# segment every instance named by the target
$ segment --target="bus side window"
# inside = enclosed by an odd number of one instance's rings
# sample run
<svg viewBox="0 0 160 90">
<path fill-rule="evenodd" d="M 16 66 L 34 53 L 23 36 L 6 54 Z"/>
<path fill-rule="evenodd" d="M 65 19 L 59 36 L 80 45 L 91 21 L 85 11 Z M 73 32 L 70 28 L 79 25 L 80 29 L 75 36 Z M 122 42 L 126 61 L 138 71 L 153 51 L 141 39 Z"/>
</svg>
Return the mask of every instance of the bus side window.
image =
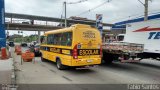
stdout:
<svg viewBox="0 0 160 90">
<path fill-rule="evenodd" d="M 61 43 L 62 46 L 71 46 L 72 38 L 71 40 L 72 35 L 71 32 L 66 32 L 62 34 Z"/>
<path fill-rule="evenodd" d="M 69 32 L 67 36 L 67 46 L 71 46 L 72 44 L 72 32 Z"/>
<path fill-rule="evenodd" d="M 53 39 L 54 43 L 52 44 L 57 45 L 57 38 L 58 38 L 57 34 L 54 34 L 55 38 Z"/>
<path fill-rule="evenodd" d="M 62 33 L 61 44 L 62 46 L 66 46 L 67 37 L 66 39 L 67 33 L 66 32 L 64 33 Z"/>
<path fill-rule="evenodd" d="M 52 34 L 48 35 L 47 40 L 47 44 L 53 44 L 53 40 L 54 36 L 55 35 Z"/>
<path fill-rule="evenodd" d="M 57 44 L 60 45 L 61 45 L 61 40 L 62 34 L 60 32 L 58 35 L 58 39 Z"/>
<path fill-rule="evenodd" d="M 58 35 L 54 34 L 53 43 L 53 45 L 56 45 L 57 41 L 57 36 Z"/>
<path fill-rule="evenodd" d="M 52 33 L 50 40 L 52 41 L 50 41 L 53 46 L 54 40 L 53 42 L 54 38 L 54 35 Z"/>
<path fill-rule="evenodd" d="M 57 33 L 59 34 L 54 34 L 54 35 L 53 42 L 54 40 L 53 44 L 56 45 L 61 45 L 61 33 Z"/>
</svg>

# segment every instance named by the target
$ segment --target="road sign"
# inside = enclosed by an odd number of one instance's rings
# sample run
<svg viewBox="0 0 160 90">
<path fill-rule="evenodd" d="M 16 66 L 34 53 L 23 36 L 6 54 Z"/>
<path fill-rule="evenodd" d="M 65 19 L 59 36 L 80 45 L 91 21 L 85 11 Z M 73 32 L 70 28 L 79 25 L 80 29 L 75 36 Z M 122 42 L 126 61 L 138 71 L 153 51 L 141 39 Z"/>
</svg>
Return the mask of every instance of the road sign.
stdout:
<svg viewBox="0 0 160 90">
<path fill-rule="evenodd" d="M 96 14 L 96 25 L 97 29 L 101 32 L 101 37 L 102 35 L 103 26 L 102 21 L 102 14 Z"/>
<path fill-rule="evenodd" d="M 4 0 L 0 0 L 0 39 L 1 37 L 0 42 L 0 47 L 5 47 L 6 45 L 6 41 L 5 28 L 5 17 L 4 12 L 5 14 L 4 4 Z"/>
</svg>

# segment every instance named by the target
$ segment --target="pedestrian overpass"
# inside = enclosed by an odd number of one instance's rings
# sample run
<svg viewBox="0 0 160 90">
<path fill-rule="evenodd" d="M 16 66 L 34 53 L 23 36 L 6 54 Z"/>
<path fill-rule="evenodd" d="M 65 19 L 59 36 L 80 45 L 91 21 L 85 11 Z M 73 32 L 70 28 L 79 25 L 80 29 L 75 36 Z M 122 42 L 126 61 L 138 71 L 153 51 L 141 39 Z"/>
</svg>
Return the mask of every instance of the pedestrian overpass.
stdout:
<svg viewBox="0 0 160 90">
<path fill-rule="evenodd" d="M 5 19 L 10 20 L 6 22 L 5 21 L 5 26 L 6 30 L 14 30 L 18 31 L 16 30 L 27 31 L 38 31 L 38 37 L 39 35 L 38 41 L 40 41 L 41 30 L 42 31 L 46 31 L 58 29 L 63 28 L 65 27 L 59 24 L 64 23 L 65 20 L 60 18 L 49 17 L 43 16 L 29 15 L 25 14 L 9 13 L 5 13 Z M 72 24 L 87 24 L 93 26 L 97 25 L 96 24 L 96 21 L 94 20 L 87 20 L 89 19 L 83 20 L 79 20 L 67 19 L 67 24 L 68 22 L 67 26 L 70 26 Z M 21 19 L 31 21 L 31 23 L 15 22 L 14 23 L 15 18 L 17 20 L 23 20 Z M 33 23 L 36 21 L 42 21 L 46 23 L 44 24 L 37 24 Z M 108 23 L 103 23 L 103 26 L 110 27 L 113 25 Z M 60 23 L 58 24 L 60 25 L 49 25 L 48 22 Z"/>
</svg>

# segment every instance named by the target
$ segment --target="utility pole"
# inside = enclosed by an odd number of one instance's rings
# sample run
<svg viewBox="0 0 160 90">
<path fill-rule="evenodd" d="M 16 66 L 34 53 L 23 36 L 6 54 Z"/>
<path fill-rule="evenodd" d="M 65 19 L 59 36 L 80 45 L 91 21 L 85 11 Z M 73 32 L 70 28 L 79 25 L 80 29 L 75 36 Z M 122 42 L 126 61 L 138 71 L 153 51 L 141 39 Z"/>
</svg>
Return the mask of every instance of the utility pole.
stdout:
<svg viewBox="0 0 160 90">
<path fill-rule="evenodd" d="M 24 42 L 23 33 L 23 31 L 21 31 L 22 34 L 22 38 L 21 43 Z"/>
<path fill-rule="evenodd" d="M 148 4 L 149 0 L 144 0 L 146 1 L 145 2 L 144 4 L 141 0 L 137 0 L 144 6 L 144 21 L 147 21 L 148 19 Z M 151 1 L 153 0 L 150 0 Z"/>
<path fill-rule="evenodd" d="M 35 38 L 34 42 L 35 40 L 37 43 L 36 31 L 35 32 L 34 40 Z"/>
<path fill-rule="evenodd" d="M 65 12 L 65 27 L 67 27 L 67 23 L 66 12 L 66 1 L 64 2 Z"/>
<path fill-rule="evenodd" d="M 76 4 L 81 3 L 86 1 L 88 0 L 79 0 L 81 1 L 67 3 L 66 1 L 64 2 L 65 14 L 65 27 L 67 27 L 67 13 L 66 15 L 67 11 L 66 13 L 67 8 L 66 10 L 66 4 Z M 62 16 L 61 15 L 61 17 L 62 17 Z"/>
<path fill-rule="evenodd" d="M 144 8 L 145 6 L 144 15 L 144 21 L 147 21 L 148 19 L 148 0 L 145 0 Z"/>
</svg>

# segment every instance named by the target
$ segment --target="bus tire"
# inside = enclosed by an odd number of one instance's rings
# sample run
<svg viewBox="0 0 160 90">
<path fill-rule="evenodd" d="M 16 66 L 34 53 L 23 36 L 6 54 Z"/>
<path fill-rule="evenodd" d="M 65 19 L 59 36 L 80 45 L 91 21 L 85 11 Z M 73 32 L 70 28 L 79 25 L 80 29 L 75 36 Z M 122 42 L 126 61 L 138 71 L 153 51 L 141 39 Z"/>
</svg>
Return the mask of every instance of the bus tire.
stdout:
<svg viewBox="0 0 160 90">
<path fill-rule="evenodd" d="M 41 55 L 41 60 L 42 62 L 46 62 L 46 58 L 45 60 Z"/>
<path fill-rule="evenodd" d="M 57 59 L 56 61 L 56 65 L 59 70 L 63 70 L 66 69 L 66 66 L 62 64 L 60 59 Z"/>
</svg>

